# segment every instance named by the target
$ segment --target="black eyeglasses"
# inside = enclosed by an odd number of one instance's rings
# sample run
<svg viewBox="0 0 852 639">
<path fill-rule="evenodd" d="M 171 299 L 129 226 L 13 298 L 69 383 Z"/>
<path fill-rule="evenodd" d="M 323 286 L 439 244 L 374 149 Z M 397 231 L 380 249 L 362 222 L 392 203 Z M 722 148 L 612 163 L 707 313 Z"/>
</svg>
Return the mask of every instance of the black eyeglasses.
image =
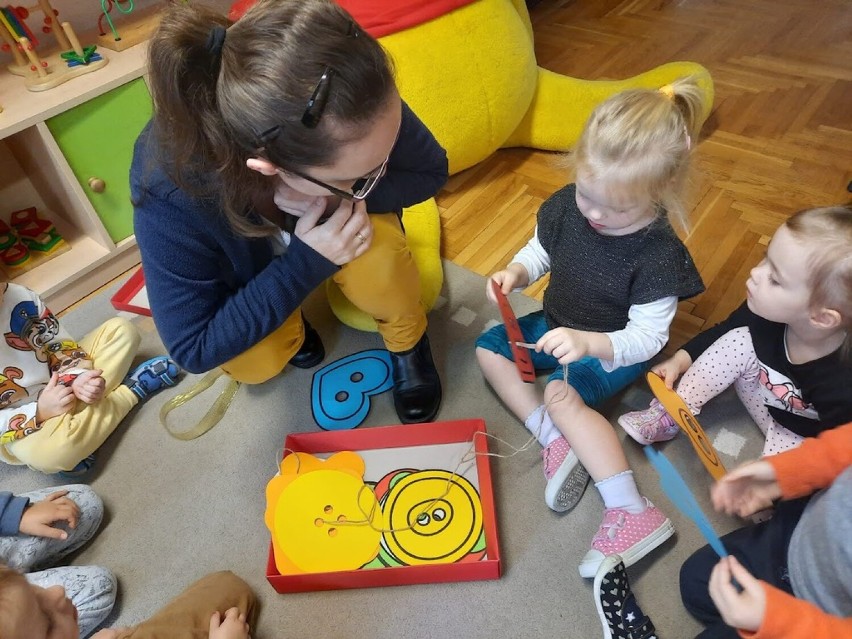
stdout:
<svg viewBox="0 0 852 639">
<path fill-rule="evenodd" d="M 381 164 L 381 165 L 366 175 L 355 181 L 351 191 L 342 190 L 310 176 L 303 172 L 292 169 L 278 169 L 279 174 L 290 174 L 295 175 L 327 190 L 333 194 L 349 201 L 360 201 L 366 199 L 375 188 L 381 178 L 385 174 L 390 155 Z"/>
</svg>

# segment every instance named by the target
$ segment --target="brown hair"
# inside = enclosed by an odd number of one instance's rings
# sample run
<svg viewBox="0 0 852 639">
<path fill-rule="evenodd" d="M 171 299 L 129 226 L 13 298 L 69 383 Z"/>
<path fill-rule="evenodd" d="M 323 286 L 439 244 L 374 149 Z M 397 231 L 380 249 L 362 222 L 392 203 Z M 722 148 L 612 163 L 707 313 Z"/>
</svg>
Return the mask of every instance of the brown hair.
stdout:
<svg viewBox="0 0 852 639">
<path fill-rule="evenodd" d="M 586 124 L 570 161 L 576 170 L 582 170 L 595 179 L 612 178 L 614 183 L 648 195 L 654 203 L 684 228 L 688 227 L 688 218 L 682 198 L 689 166 L 690 151 L 697 138 L 703 106 L 703 92 L 695 77 L 685 77 L 659 90 L 649 89 L 632 89 L 616 94 L 596 107 Z"/>
<path fill-rule="evenodd" d="M 10 630 L 7 624 L 13 612 L 10 608 L 12 604 L 9 600 L 8 596 L 10 592 L 22 586 L 26 587 L 28 583 L 25 577 L 18 571 L 4 565 L 0 564 L 0 637 L 7 639 L 10 634 Z"/>
<path fill-rule="evenodd" d="M 819 250 L 813 250 L 810 259 L 810 271 L 808 279 L 811 291 L 809 306 L 813 310 L 827 308 L 837 311 L 841 317 L 841 325 L 847 333 L 840 354 L 846 359 L 852 359 L 852 204 L 802 210 L 786 220 L 785 225 L 797 239 L 813 244 Z"/>
<path fill-rule="evenodd" d="M 246 219 L 246 213 L 256 198 L 271 194 L 271 180 L 246 167 L 247 158 L 262 156 L 281 167 L 294 169 L 331 164 L 340 145 L 357 138 L 361 124 L 371 122 L 386 103 L 395 85 L 388 57 L 380 44 L 356 26 L 350 15 L 331 0 L 261 0 L 232 26 L 223 15 L 195 4 L 171 3 L 149 48 L 150 83 L 154 102 L 154 129 L 159 149 L 159 161 L 178 185 L 194 195 L 217 197 L 233 228 L 247 237 L 272 233 L 270 227 L 259 227 Z M 315 129 L 301 123 L 309 100 L 327 68 L 332 70 L 327 102 Z M 216 27 L 227 28 L 219 47 L 210 45 Z M 261 136 L 272 129 L 273 135 Z"/>
</svg>

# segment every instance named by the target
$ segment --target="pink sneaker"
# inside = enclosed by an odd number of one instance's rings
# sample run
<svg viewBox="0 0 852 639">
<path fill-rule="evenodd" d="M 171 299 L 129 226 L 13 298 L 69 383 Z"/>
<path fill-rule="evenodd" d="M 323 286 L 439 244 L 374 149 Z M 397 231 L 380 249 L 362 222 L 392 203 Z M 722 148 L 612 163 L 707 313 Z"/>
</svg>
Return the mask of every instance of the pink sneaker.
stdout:
<svg viewBox="0 0 852 639">
<path fill-rule="evenodd" d="M 591 549 L 585 556 L 579 566 L 579 572 L 582 577 L 591 578 L 595 576 L 603 560 L 608 556 L 617 554 L 621 556 L 627 568 L 634 564 L 674 534 L 673 523 L 657 508 L 650 501 L 643 497 L 647 507 L 642 513 L 632 514 L 622 509 L 606 509 L 602 523 L 591 544 Z"/>
<path fill-rule="evenodd" d="M 567 512 L 576 506 L 583 494 L 589 481 L 589 475 L 582 465 L 566 440 L 560 436 L 543 449 L 542 453 L 544 474 L 547 481 L 545 493 L 545 503 L 553 510 L 557 512 Z"/>
<path fill-rule="evenodd" d="M 619 417 L 617 421 L 621 426 L 634 440 L 643 445 L 670 440 L 676 436 L 679 430 L 678 426 L 657 399 L 653 399 L 647 410 L 630 412 Z"/>
</svg>

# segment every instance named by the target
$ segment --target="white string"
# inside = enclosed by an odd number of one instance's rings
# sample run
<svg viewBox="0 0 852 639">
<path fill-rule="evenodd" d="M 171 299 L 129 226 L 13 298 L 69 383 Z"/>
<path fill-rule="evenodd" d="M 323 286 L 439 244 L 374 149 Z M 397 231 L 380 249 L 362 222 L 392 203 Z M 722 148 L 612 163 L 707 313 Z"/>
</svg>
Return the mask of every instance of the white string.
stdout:
<svg viewBox="0 0 852 639">
<path fill-rule="evenodd" d="M 483 456 L 507 459 L 529 449 L 534 442 L 538 444 L 546 413 L 550 406 L 565 399 L 568 394 L 568 366 L 562 364 L 564 388 L 562 393 L 545 403 L 535 431 L 527 441 L 519 447 L 493 434 L 483 431 L 474 432 L 470 447 L 462 456 L 459 462 L 447 478 L 445 491 L 423 506 L 412 519 L 416 522 L 436 504 L 449 494 L 458 476 L 463 476 L 476 462 L 476 456 Z M 375 498 L 369 512 L 365 511 L 361 504 L 361 497 L 363 489 L 373 490 L 365 483 L 359 488 L 356 498 L 356 503 L 364 519 L 360 520 L 334 520 L 316 519 L 325 524 L 337 526 L 368 526 L 372 529 L 383 534 L 412 530 L 416 524 L 403 527 L 386 529 L 378 527 L 373 523 L 379 502 Z M 476 452 L 476 438 L 477 434 L 510 448 L 512 453 L 505 454 L 487 451 Z M 295 475 L 300 472 L 301 460 L 296 452 L 285 447 L 284 451 L 296 455 L 297 466 Z M 280 476 L 283 457 L 279 459 L 276 452 L 276 465 Z M 518 343 L 522 347 L 534 347 L 534 344 Z"/>
</svg>

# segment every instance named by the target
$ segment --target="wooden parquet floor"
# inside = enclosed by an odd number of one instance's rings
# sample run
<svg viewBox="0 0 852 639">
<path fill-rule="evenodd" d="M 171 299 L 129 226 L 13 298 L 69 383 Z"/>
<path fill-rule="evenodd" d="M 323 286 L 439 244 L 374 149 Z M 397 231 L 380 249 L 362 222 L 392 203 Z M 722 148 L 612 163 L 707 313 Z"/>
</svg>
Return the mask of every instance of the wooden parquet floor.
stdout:
<svg viewBox="0 0 852 639">
<path fill-rule="evenodd" d="M 708 67 L 715 81 L 715 105 L 696 150 L 690 233 L 684 238 L 705 280 L 707 292 L 681 304 L 672 331 L 669 353 L 705 326 L 721 320 L 744 299 L 744 283 L 751 268 L 761 260 L 773 231 L 790 215 L 801 208 L 849 202 L 848 184 L 852 178 L 852 2 L 847 0 L 543 0 L 531 10 L 539 66 L 583 79 L 621 79 L 673 60 L 691 60 Z M 533 233 L 536 211 L 543 200 L 570 180 L 560 155 L 525 149 L 503 149 L 478 165 L 452 177 L 438 199 L 442 223 L 442 254 L 454 262 L 484 276 L 501 269 Z M 527 293 L 540 297 L 545 281 L 531 287 Z"/>
</svg>

